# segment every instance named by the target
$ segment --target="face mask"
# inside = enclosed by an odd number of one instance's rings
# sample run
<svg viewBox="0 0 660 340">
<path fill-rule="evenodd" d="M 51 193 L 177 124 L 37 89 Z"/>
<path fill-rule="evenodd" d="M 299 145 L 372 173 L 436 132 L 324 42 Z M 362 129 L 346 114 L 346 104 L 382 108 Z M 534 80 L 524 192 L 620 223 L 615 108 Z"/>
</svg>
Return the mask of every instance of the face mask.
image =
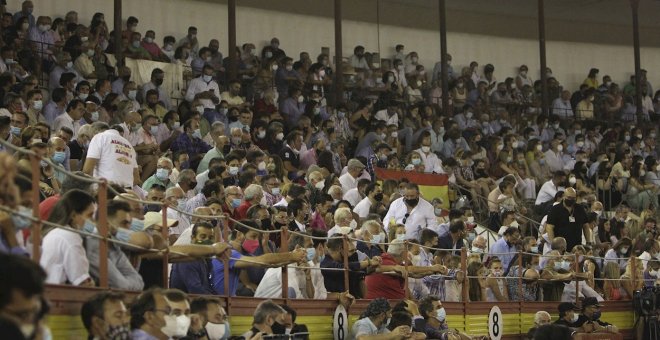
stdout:
<svg viewBox="0 0 660 340">
<path fill-rule="evenodd" d="M 535 245 L 536 246 L 532 246 L 530 249 L 530 252 L 535 253 L 539 253 L 539 247 Z"/>
<path fill-rule="evenodd" d="M 245 240 L 242 244 L 243 249 L 250 254 L 253 254 L 259 247 L 259 240 Z"/>
<path fill-rule="evenodd" d="M 576 178 L 574 177 L 570 177 L 569 179 L 569 183 L 572 185 L 576 184 Z"/>
<path fill-rule="evenodd" d="M 554 269 L 556 270 L 560 270 L 564 267 L 563 266 L 564 261 L 558 261 L 554 263 Z"/>
<path fill-rule="evenodd" d="M 210 75 L 203 75 L 202 78 L 204 82 L 208 83 L 212 80 L 212 76 Z"/>
<path fill-rule="evenodd" d="M 160 168 L 156 170 L 156 178 L 157 178 L 162 181 L 164 181 L 168 179 L 169 177 L 169 170 L 164 168 Z"/>
<path fill-rule="evenodd" d="M 116 233 L 114 237 L 118 240 L 123 242 L 127 242 L 129 241 L 131 236 L 134 232 L 135 231 L 123 228 L 118 228 Z"/>
<path fill-rule="evenodd" d="M 234 209 L 239 207 L 241 205 L 242 201 L 240 198 L 235 198 L 231 200 L 231 205 Z"/>
<path fill-rule="evenodd" d="M 43 101 L 41 100 L 35 100 L 33 103 L 32 108 L 37 111 L 41 110 L 43 107 Z"/>
<path fill-rule="evenodd" d="M 237 167 L 229 167 L 229 174 L 233 176 L 234 176 L 238 174 L 239 168 Z"/>
<path fill-rule="evenodd" d="M 218 323 L 220 324 L 208 322 L 205 327 L 209 340 L 220 340 L 226 338 L 226 336 L 230 334 L 229 327 L 227 323 Z"/>
<path fill-rule="evenodd" d="M 307 252 L 306 258 L 308 262 L 313 260 L 316 254 L 316 249 L 314 248 L 306 248 L 306 252 Z"/>
<path fill-rule="evenodd" d="M 563 150 L 563 144 L 562 146 L 561 144 L 557 146 L 557 150 L 558 152 L 562 152 Z"/>
<path fill-rule="evenodd" d="M 398 137 L 398 133 L 399 132 L 395 131 L 391 133 L 391 137 L 396 138 Z"/>
<path fill-rule="evenodd" d="M 483 253 L 483 250 L 480 248 L 474 246 L 471 248 L 471 252 L 474 253 L 479 253 L 479 254 Z"/>
<path fill-rule="evenodd" d="M 319 190 L 323 190 L 323 189 L 325 185 L 324 181 L 320 181 L 315 184 L 315 188 Z"/>
<path fill-rule="evenodd" d="M 110 339 L 130 339 L 131 337 L 131 332 L 130 328 L 124 325 L 120 325 L 116 326 L 110 326 L 107 331 L 105 335 L 106 335 L 105 338 Z"/>
<path fill-rule="evenodd" d="M 595 311 L 592 316 L 592 320 L 598 320 L 601 316 L 601 311 Z"/>
<path fill-rule="evenodd" d="M 421 164 L 421 159 L 417 158 L 413 159 L 411 161 L 413 165 L 417 165 Z"/>
<path fill-rule="evenodd" d="M 446 312 L 443 306 L 436 311 L 436 316 L 437 320 L 441 322 L 445 321 L 446 316 Z"/>
<path fill-rule="evenodd" d="M 564 199 L 564 204 L 568 207 L 573 207 L 575 205 L 576 201 L 575 199 Z"/>
<path fill-rule="evenodd" d="M 276 140 L 280 141 L 283 140 L 284 136 L 283 132 L 279 132 L 276 136 Z"/>
<path fill-rule="evenodd" d="M 196 129 L 196 131 L 195 129 L 192 135 L 194 138 L 198 138 L 200 139 L 202 138 L 200 129 Z"/>
<path fill-rule="evenodd" d="M 21 129 L 17 127 L 11 126 L 10 131 L 12 135 L 19 137 L 21 133 Z"/>
<path fill-rule="evenodd" d="M 59 151 L 55 152 L 52 158 L 53 161 L 58 164 L 62 164 L 64 161 L 66 157 L 66 153 L 62 151 Z"/>
<path fill-rule="evenodd" d="M 177 322 L 177 317 L 173 315 L 167 315 L 164 317 L 166 324 L 166 325 L 161 328 L 161 332 L 171 338 L 175 336 L 177 336 L 178 327 Z"/>
<path fill-rule="evenodd" d="M 263 131 L 259 131 L 257 134 L 257 138 L 261 139 L 265 138 L 266 134 L 266 132 L 262 130 Z"/>
<path fill-rule="evenodd" d="M 272 332 L 275 334 L 286 334 L 286 330 L 285 326 L 277 322 L 275 322 L 271 327 Z"/>
<path fill-rule="evenodd" d="M 397 236 L 396 234 L 396 239 L 399 240 L 403 241 L 405 240 L 405 236 L 407 235 L 403 234 L 398 234 Z"/>
<path fill-rule="evenodd" d="M 419 198 L 416 198 L 412 199 L 404 199 L 404 202 L 408 205 L 412 207 L 415 207 L 419 202 Z"/>
<path fill-rule="evenodd" d="M 303 103 L 304 101 L 304 96 L 300 95 L 297 99 L 298 103 Z"/>
<path fill-rule="evenodd" d="M 89 51 L 88 49 L 86 53 L 89 57 L 93 57 L 95 55 L 95 51 L 91 49 Z"/>
<path fill-rule="evenodd" d="M 571 322 L 576 323 L 579 317 L 579 315 L 578 314 L 574 313 L 572 318 Z"/>
<path fill-rule="evenodd" d="M 624 138 L 625 141 L 629 141 L 631 137 L 629 136 L 631 135 L 625 135 Z"/>
<path fill-rule="evenodd" d="M 422 152 L 426 153 L 430 152 L 430 147 L 428 146 L 422 146 L 421 148 Z"/>
<path fill-rule="evenodd" d="M 627 254 L 628 251 L 628 247 L 621 247 L 620 250 L 621 254 Z"/>
<path fill-rule="evenodd" d="M 17 213 L 11 215 L 13 224 L 17 231 L 29 228 L 31 227 L 32 223 L 30 219 L 26 218 L 26 216 L 32 216 L 32 209 L 22 206 L 18 206 L 18 213 Z"/>
<path fill-rule="evenodd" d="M 352 220 L 351 221 L 349 225 L 350 228 L 354 230 L 356 229 L 358 225 L 357 222 L 358 221 Z"/>
</svg>

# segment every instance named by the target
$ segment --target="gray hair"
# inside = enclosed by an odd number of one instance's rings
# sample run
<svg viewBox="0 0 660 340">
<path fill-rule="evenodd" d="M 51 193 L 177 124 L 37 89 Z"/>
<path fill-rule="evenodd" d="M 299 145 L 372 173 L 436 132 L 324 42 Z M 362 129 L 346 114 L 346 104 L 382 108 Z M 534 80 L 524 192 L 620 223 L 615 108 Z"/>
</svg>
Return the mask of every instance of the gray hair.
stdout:
<svg viewBox="0 0 660 340">
<path fill-rule="evenodd" d="M 244 191 L 244 198 L 247 200 L 253 199 L 255 197 L 261 194 L 263 194 L 263 187 L 257 184 L 250 184 Z"/>
<path fill-rule="evenodd" d="M 91 126 L 93 130 L 93 134 L 95 135 L 102 132 L 109 130 L 110 128 L 108 124 L 104 122 L 95 122 L 91 124 Z"/>
<path fill-rule="evenodd" d="M 546 316 L 549 318 L 547 319 L 551 319 L 551 317 L 549 313 L 545 311 L 537 311 L 534 317 L 534 322 L 537 326 L 539 324 L 541 317 Z"/>
<path fill-rule="evenodd" d="M 336 209 L 334 215 L 334 222 L 337 224 L 339 220 L 344 219 L 348 219 L 346 218 L 352 217 L 352 213 L 350 209 L 345 207 L 344 207 Z"/>
<path fill-rule="evenodd" d="M 212 132 L 216 132 L 221 131 L 224 135 L 226 128 L 224 123 L 220 121 L 215 121 L 211 126 L 211 130 Z"/>
<path fill-rule="evenodd" d="M 167 157 L 160 157 L 157 162 L 158 163 L 165 162 L 167 162 L 171 165 L 169 166 L 173 166 L 173 163 L 171 159 Z"/>
<path fill-rule="evenodd" d="M 86 125 L 82 125 L 79 129 L 77 135 L 79 139 L 81 135 L 90 139 L 95 135 L 95 130 L 92 125 L 88 124 L 84 124 Z"/>
<path fill-rule="evenodd" d="M 268 317 L 278 314 L 283 314 L 287 312 L 284 309 L 270 299 L 261 302 L 256 308 L 253 317 L 253 324 L 261 324 L 265 323 Z"/>
<path fill-rule="evenodd" d="M 370 227 L 374 226 L 380 230 L 380 224 L 378 221 L 374 220 L 368 220 L 363 223 L 361 228 L 362 232 L 367 231 L 369 231 L 369 227 Z M 385 241 L 384 239 L 383 241 Z"/>
</svg>

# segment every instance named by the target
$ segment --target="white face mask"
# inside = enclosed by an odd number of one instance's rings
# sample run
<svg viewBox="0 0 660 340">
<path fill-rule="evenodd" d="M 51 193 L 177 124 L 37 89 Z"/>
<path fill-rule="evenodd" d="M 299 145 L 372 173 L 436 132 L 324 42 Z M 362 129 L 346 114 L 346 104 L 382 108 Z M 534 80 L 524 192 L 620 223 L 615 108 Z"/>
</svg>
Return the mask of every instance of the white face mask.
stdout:
<svg viewBox="0 0 660 340">
<path fill-rule="evenodd" d="M 161 329 L 161 332 L 168 336 L 169 337 L 175 337 L 178 329 L 177 324 L 177 317 L 173 315 L 165 315 L 164 319 L 166 323 Z"/>
<path fill-rule="evenodd" d="M 181 315 L 177 317 L 176 318 L 176 329 L 175 336 L 178 337 L 183 337 L 187 335 L 189 327 L 190 327 L 191 321 L 190 317 L 185 315 Z"/>
<path fill-rule="evenodd" d="M 357 222 L 358 221 L 352 220 L 351 221 L 349 225 L 350 228 L 354 230 L 356 229 L 358 225 Z"/>
<path fill-rule="evenodd" d="M 209 340 L 217 340 L 224 339 L 228 334 L 229 336 L 229 328 L 227 323 L 218 323 L 220 324 L 208 322 L 207 323 L 205 327 Z"/>
</svg>

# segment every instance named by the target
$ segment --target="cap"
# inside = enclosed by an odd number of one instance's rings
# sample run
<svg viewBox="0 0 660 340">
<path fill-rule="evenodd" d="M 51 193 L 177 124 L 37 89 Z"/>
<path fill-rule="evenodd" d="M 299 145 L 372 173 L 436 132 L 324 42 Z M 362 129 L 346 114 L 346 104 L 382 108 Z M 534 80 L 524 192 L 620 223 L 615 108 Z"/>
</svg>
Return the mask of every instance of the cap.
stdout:
<svg viewBox="0 0 660 340">
<path fill-rule="evenodd" d="M 347 166 L 350 168 L 350 167 L 357 168 L 366 168 L 366 167 L 363 163 L 356 159 L 350 159 L 348 162 Z"/>
<path fill-rule="evenodd" d="M 568 302 L 563 302 L 558 305 L 558 310 L 560 314 L 571 310 L 578 311 L 580 310 L 576 304 Z"/>
<path fill-rule="evenodd" d="M 602 307 L 602 306 L 597 299 L 598 298 L 592 297 L 588 297 L 584 299 L 582 303 L 582 309 L 585 309 L 586 307 L 593 306 Z"/>
<path fill-rule="evenodd" d="M 162 213 L 158 212 L 147 212 L 144 217 L 144 228 L 147 229 L 155 225 L 162 225 Z M 178 225 L 178 221 L 175 219 L 171 219 L 167 218 L 167 224 L 168 228 L 171 228 L 177 225 Z"/>
</svg>

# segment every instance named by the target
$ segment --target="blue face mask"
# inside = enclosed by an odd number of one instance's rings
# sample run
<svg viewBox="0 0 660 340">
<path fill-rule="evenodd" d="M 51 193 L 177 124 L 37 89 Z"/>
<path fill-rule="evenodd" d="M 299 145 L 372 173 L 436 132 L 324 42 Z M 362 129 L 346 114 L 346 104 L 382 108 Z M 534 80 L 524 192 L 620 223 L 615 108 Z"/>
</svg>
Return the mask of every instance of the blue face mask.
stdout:
<svg viewBox="0 0 660 340">
<path fill-rule="evenodd" d="M 66 153 L 62 151 L 58 151 L 54 153 L 52 159 L 55 163 L 60 164 L 62 164 L 64 161 L 66 157 Z"/>
<path fill-rule="evenodd" d="M 97 231 L 95 223 L 91 220 L 86 218 L 82 231 L 89 233 L 97 233 Z"/>
<path fill-rule="evenodd" d="M 21 129 L 17 127 L 11 126 L 11 128 L 10 130 L 12 135 L 17 136 L 15 137 L 19 137 L 21 133 Z"/>
<path fill-rule="evenodd" d="M 307 261 L 312 261 L 314 257 L 316 254 L 316 249 L 314 248 L 306 248 L 307 254 Z"/>
<path fill-rule="evenodd" d="M 396 235 L 396 239 L 399 240 L 404 241 L 406 236 L 405 234 L 398 234 L 400 235 Z"/>
<path fill-rule="evenodd" d="M 133 217 L 131 224 L 130 230 L 133 231 L 143 231 L 144 229 L 144 222 L 145 221 L 134 218 Z"/>
<path fill-rule="evenodd" d="M 535 253 L 539 253 L 539 247 L 537 246 L 532 246 L 530 250 L 530 252 Z"/>
<path fill-rule="evenodd" d="M 239 207 L 241 205 L 242 201 L 242 200 L 238 198 L 234 198 L 233 200 L 232 198 L 231 205 L 234 209 Z"/>
<path fill-rule="evenodd" d="M 124 242 L 129 242 L 131 236 L 134 232 L 135 231 L 123 228 L 118 228 L 116 233 L 114 237 L 118 240 Z"/>
<path fill-rule="evenodd" d="M 27 229 L 31 227 L 32 223 L 28 216 L 32 216 L 32 209 L 22 206 L 18 206 L 18 212 L 11 215 L 13 225 L 17 231 Z"/>
<path fill-rule="evenodd" d="M 169 177 L 169 170 L 164 168 L 158 168 L 156 171 L 156 178 L 157 178 L 162 181 L 164 181 L 168 179 Z"/>
<path fill-rule="evenodd" d="M 153 136 L 154 135 L 158 133 L 158 126 L 151 126 L 150 128 L 150 132 Z"/>
<path fill-rule="evenodd" d="M 372 235 L 372 237 L 371 242 L 375 243 L 379 243 L 381 242 L 380 235 Z"/>
<path fill-rule="evenodd" d="M 280 188 L 278 187 L 273 188 L 271 190 L 272 194 L 276 196 L 280 194 Z"/>
<path fill-rule="evenodd" d="M 446 318 L 446 312 L 444 308 L 445 307 L 442 307 L 438 309 L 436 313 L 436 317 L 440 322 L 444 322 Z"/>
</svg>

